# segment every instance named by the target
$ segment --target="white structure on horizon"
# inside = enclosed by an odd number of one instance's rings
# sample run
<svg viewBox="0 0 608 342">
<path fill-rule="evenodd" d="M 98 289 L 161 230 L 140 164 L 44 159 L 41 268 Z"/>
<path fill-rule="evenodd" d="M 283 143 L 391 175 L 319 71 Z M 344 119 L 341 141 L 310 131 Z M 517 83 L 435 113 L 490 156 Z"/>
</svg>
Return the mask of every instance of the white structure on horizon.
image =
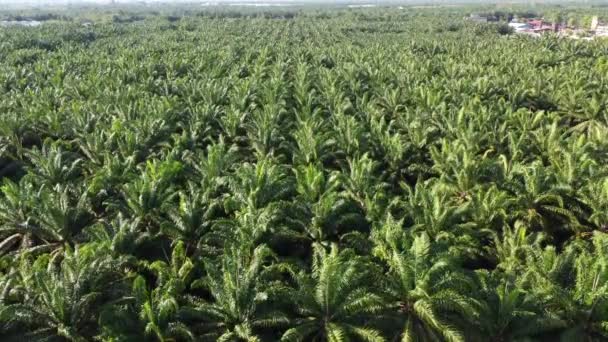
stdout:
<svg viewBox="0 0 608 342">
<path fill-rule="evenodd" d="M 511 22 L 507 25 L 510 27 L 516 32 L 522 32 L 526 30 L 530 29 L 530 25 L 529 25 L 526 23 Z"/>
</svg>

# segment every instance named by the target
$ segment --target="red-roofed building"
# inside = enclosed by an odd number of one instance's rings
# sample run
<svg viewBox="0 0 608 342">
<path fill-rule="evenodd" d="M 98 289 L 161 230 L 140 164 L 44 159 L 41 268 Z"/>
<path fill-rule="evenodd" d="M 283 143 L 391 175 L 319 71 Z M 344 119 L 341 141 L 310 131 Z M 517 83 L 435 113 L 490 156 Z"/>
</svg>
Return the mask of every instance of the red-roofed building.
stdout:
<svg viewBox="0 0 608 342">
<path fill-rule="evenodd" d="M 543 25 L 543 20 L 541 19 L 536 19 L 528 21 L 528 25 L 533 29 L 538 29 L 542 27 Z"/>
</svg>

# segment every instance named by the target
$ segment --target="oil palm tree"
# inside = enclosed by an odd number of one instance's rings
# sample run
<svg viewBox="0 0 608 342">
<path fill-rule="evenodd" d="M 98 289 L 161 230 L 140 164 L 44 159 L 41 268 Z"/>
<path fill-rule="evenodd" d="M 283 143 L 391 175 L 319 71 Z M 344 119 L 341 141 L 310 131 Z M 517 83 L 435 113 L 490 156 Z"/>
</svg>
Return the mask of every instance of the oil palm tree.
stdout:
<svg viewBox="0 0 608 342">
<path fill-rule="evenodd" d="M 38 196 L 33 184 L 26 179 L 22 179 L 18 184 L 7 179 L 1 189 L 3 195 L 0 199 L 0 233 L 2 240 L 0 244 L 0 254 L 4 254 L 13 250 L 18 243 L 23 247 L 28 247 L 31 239 L 31 233 L 27 228 L 30 224 L 31 216 L 35 206 L 35 201 Z"/>
<path fill-rule="evenodd" d="M 263 310 L 271 299 L 275 289 L 267 282 L 268 272 L 273 271 L 268 262 L 273 258 L 272 252 L 266 247 L 262 245 L 251 251 L 247 248 L 235 246 L 226 249 L 224 254 L 217 262 L 205 262 L 206 276 L 194 282 L 192 286 L 206 289 L 213 299 L 209 302 L 197 300 L 187 315 L 201 319 L 198 327 L 204 340 L 225 341 L 261 341 L 260 333 L 265 329 L 274 327 L 286 323 L 287 319 L 285 315 L 279 311 L 273 310 L 267 311 Z"/>
<path fill-rule="evenodd" d="M 321 246 L 328 250 L 332 242 L 336 242 L 346 234 L 353 232 L 354 228 L 364 226 L 365 220 L 357 206 L 344 192 L 340 191 L 341 181 L 340 175 L 336 172 L 326 175 L 319 165 L 311 164 L 294 169 L 297 195 L 292 206 L 293 217 L 289 218 L 287 235 L 298 240 L 307 240 L 311 243 Z"/>
<path fill-rule="evenodd" d="M 182 316 L 191 302 L 187 294 L 195 269 L 194 263 L 187 257 L 184 244 L 180 242 L 175 245 L 169 259 L 165 261 L 158 260 L 153 262 L 140 261 L 131 264 L 132 269 L 138 268 L 145 270 L 145 274 L 153 274 L 154 283 L 148 283 L 143 275 L 134 274 L 130 294 L 129 300 L 121 305 L 113 305 L 102 311 L 98 322 L 102 330 L 99 338 L 103 339 L 119 337 L 119 339 L 153 341 L 196 341 L 195 336 L 186 324 L 191 322 Z"/>
<path fill-rule="evenodd" d="M 465 336 L 458 326 L 479 316 L 476 310 L 476 301 L 468 295 L 473 287 L 471 280 L 459 271 L 457 267 L 449 258 L 433 256 L 431 241 L 427 234 L 423 233 L 402 244 L 396 243 L 381 244 L 377 246 L 376 253 L 386 264 L 389 270 L 383 281 L 383 296 L 386 303 L 386 316 L 393 326 L 400 327 L 397 333 L 393 332 L 394 339 L 405 341 L 430 340 L 464 341 Z M 382 229 L 397 229 L 398 225 L 388 225 Z M 398 236 L 387 232 L 388 236 Z"/>
<path fill-rule="evenodd" d="M 565 230 L 575 230 L 579 229 L 580 223 L 573 211 L 569 209 L 569 203 L 572 202 L 570 186 L 563 184 L 558 184 L 551 173 L 546 172 L 543 166 L 537 162 L 528 168 L 523 169 L 521 175 L 510 182 L 505 184 L 509 190 L 516 198 L 511 215 L 514 219 L 519 219 L 525 222 L 533 229 L 540 229 L 546 231 L 550 234 Z"/>
<path fill-rule="evenodd" d="M 172 181 L 174 181 L 183 168 L 181 163 L 174 161 L 159 162 L 157 161 L 150 162 L 150 160 L 142 170 L 142 177 L 124 185 L 122 191 L 125 204 L 125 212 L 131 217 L 139 219 L 141 224 L 145 225 L 145 228 L 155 232 L 158 230 L 159 218 L 159 213 L 162 208 L 176 193 L 172 185 Z M 119 204 L 114 204 L 114 206 L 119 206 Z"/>
<path fill-rule="evenodd" d="M 285 341 L 347 341 L 353 339 L 368 341 L 385 341 L 379 331 L 365 324 L 384 307 L 381 297 L 370 290 L 369 281 L 373 278 L 365 261 L 348 250 L 340 252 L 335 245 L 329 252 L 319 251 L 320 255 L 313 266 L 312 276 L 302 272 L 296 276 L 296 287 L 290 295 L 298 316 L 290 321 L 290 327 L 280 340 Z"/>
<path fill-rule="evenodd" d="M 23 247 L 30 252 L 59 251 L 65 245 L 74 245 L 81 237 L 84 228 L 93 222 L 94 217 L 90 208 L 86 191 L 76 195 L 71 187 L 56 185 L 52 190 L 42 186 L 37 195 L 38 205 L 34 207 L 25 222 L 20 223 L 16 232 L 25 238 Z"/>
<path fill-rule="evenodd" d="M 28 157 L 32 166 L 32 172 L 41 183 L 52 187 L 57 184 L 64 184 L 75 180 L 81 173 L 81 165 L 83 161 L 77 154 L 67 151 L 58 143 L 52 143 L 48 139 L 40 150 L 36 148 L 28 151 Z"/>
<path fill-rule="evenodd" d="M 102 321 L 110 336 L 120 336 L 128 339 L 149 340 L 163 342 L 178 341 L 195 341 L 195 337 L 187 326 L 178 319 L 180 311 L 180 307 L 178 302 L 172 291 L 172 287 L 165 284 L 159 284 L 159 286 L 149 289 L 144 278 L 139 275 L 133 282 L 133 299 L 137 320 L 133 320 L 133 316 L 132 311 L 123 312 L 109 311 Z M 124 319 L 124 321 L 112 321 L 117 319 Z"/>
<path fill-rule="evenodd" d="M 478 254 L 478 247 L 472 237 L 478 232 L 473 229 L 477 227 L 476 222 L 470 220 L 468 216 L 471 204 L 470 202 L 459 204 L 453 202 L 450 194 L 442 191 L 442 186 L 432 179 L 428 181 L 417 183 L 415 187 L 404 186 L 407 196 L 404 200 L 396 199 L 392 205 L 403 211 L 405 218 L 405 225 L 415 232 L 426 232 L 433 241 L 449 245 L 452 253 L 461 256 L 473 256 Z"/>
<path fill-rule="evenodd" d="M 255 165 L 247 163 L 241 165 L 235 172 L 228 185 L 231 193 L 228 203 L 232 210 L 245 208 L 258 209 L 263 208 L 272 202 L 276 202 L 285 199 L 293 190 L 291 180 L 287 177 L 286 170 L 273 159 L 269 157 L 258 161 Z"/>
<path fill-rule="evenodd" d="M 599 341 L 607 338 L 608 306 L 606 299 L 606 293 L 608 289 L 605 278 L 607 277 L 606 267 L 608 251 L 608 239 L 605 234 L 599 232 L 594 234 L 591 248 L 574 244 L 568 246 L 565 251 L 559 254 L 551 246 L 531 254 L 527 265 L 528 271 L 524 273 L 519 281 L 522 286 L 534 295 L 537 301 L 549 308 L 551 312 L 565 322 L 564 326 L 561 330 L 561 340 Z"/>
<path fill-rule="evenodd" d="M 212 198 L 210 189 L 200 189 L 193 183 L 189 181 L 187 192 L 179 192 L 179 206 L 168 210 L 169 221 L 161 224 L 161 231 L 168 236 L 174 241 L 179 241 L 186 244 L 186 248 L 190 253 L 199 252 L 199 247 L 202 247 L 205 242 L 203 240 L 210 232 L 212 224 L 213 215 L 221 209 L 221 202 Z"/>
<path fill-rule="evenodd" d="M 469 338 L 481 341 L 521 341 L 540 336 L 544 333 L 554 332 L 564 327 L 565 323 L 557 316 L 541 309 L 533 296 L 520 289 L 507 279 L 497 280 L 495 276 L 486 271 L 480 271 L 476 273 L 479 280 L 480 307 L 479 311 L 480 327 L 478 332 L 470 334 Z"/>
<path fill-rule="evenodd" d="M 533 250 L 542 248 L 542 244 L 546 237 L 543 233 L 531 232 L 523 222 L 517 221 L 512 227 L 508 225 L 504 226 L 501 233 L 495 232 L 492 233 L 493 239 L 493 243 L 488 254 L 496 258 L 497 264 L 497 268 L 503 270 L 509 275 L 521 270 L 524 265 L 529 253 Z"/>
<path fill-rule="evenodd" d="M 96 323 L 99 316 L 101 307 L 128 301 L 124 291 L 125 277 L 121 270 L 123 261 L 108 256 L 104 248 L 91 244 L 74 250 L 66 249 L 61 262 L 45 254 L 34 260 L 28 256 L 23 256 L 16 270 L 7 276 L 13 277 L 8 288 L 3 293 L 0 304 L 0 321 L 9 328 L 2 333 L 6 339 L 39 339 L 81 341 L 91 340 L 99 331 Z"/>
<path fill-rule="evenodd" d="M 293 134 L 293 138 L 295 142 L 296 148 L 294 152 L 293 161 L 295 165 L 322 162 L 329 162 L 332 158 L 332 148 L 335 143 L 327 126 L 321 119 L 320 115 L 317 110 L 316 115 L 311 113 L 311 117 L 304 120 L 298 121 L 296 128 Z"/>
<path fill-rule="evenodd" d="M 385 194 L 386 184 L 380 180 L 376 173 L 378 166 L 378 162 L 372 159 L 367 153 L 363 155 L 348 159 L 349 171 L 343 176 L 343 181 L 346 192 L 350 198 L 354 200 L 365 212 L 368 219 L 373 220 L 383 216 L 386 203 Z"/>
</svg>

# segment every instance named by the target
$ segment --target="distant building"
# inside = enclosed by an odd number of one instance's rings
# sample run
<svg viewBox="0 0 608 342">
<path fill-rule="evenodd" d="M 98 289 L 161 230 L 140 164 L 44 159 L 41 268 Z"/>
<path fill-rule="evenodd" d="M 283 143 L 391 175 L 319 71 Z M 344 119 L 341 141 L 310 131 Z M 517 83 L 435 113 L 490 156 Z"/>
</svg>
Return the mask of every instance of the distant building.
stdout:
<svg viewBox="0 0 608 342">
<path fill-rule="evenodd" d="M 27 20 L 25 21 L 0 21 L 0 26 L 5 27 L 13 26 L 17 26 L 34 27 L 42 25 L 42 22 L 38 21 L 33 21 Z"/>
<path fill-rule="evenodd" d="M 527 24 L 529 25 L 531 29 L 538 29 L 542 28 L 543 24 L 543 20 L 541 19 L 532 19 L 534 20 L 529 20 Z"/>
<path fill-rule="evenodd" d="M 596 37 L 608 37 L 608 25 L 604 24 L 601 24 L 599 21 L 598 16 L 594 16 L 591 21 L 590 27 L 590 31 L 592 31 Z"/>
<path fill-rule="evenodd" d="M 529 24 L 525 23 L 512 22 L 508 24 L 516 33 L 519 32 L 523 32 L 530 29 L 531 27 Z"/>
<path fill-rule="evenodd" d="M 599 21 L 598 16 L 593 16 L 591 21 L 590 28 L 591 31 L 596 31 L 597 27 L 598 29 Z"/>
<path fill-rule="evenodd" d="M 608 37 L 608 25 L 597 25 L 595 31 L 595 35 L 601 37 Z"/>
<path fill-rule="evenodd" d="M 560 37 L 564 37 L 573 39 L 590 40 L 596 37 L 604 37 L 608 38 L 608 24 L 600 23 L 598 17 L 594 16 L 591 21 L 590 27 L 576 27 L 576 25 L 570 25 L 570 27 L 563 23 L 554 23 L 548 22 L 541 18 L 530 19 L 525 23 L 520 23 L 514 18 L 508 25 L 512 28 L 515 33 L 525 34 L 537 37 L 543 36 L 541 34 L 552 32 L 557 33 Z"/>
<path fill-rule="evenodd" d="M 478 23 L 486 23 L 488 22 L 488 18 L 486 16 L 482 16 L 478 14 L 471 14 L 468 18 L 468 20 Z"/>
</svg>

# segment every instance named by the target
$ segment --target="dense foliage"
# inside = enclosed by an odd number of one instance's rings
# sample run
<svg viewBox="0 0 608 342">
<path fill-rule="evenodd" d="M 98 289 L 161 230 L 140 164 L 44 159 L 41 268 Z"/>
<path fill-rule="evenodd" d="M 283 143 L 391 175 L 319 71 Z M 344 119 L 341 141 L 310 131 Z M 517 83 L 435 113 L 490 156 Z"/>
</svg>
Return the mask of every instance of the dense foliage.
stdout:
<svg viewBox="0 0 608 342">
<path fill-rule="evenodd" d="M 494 24 L 479 26 L 463 21 L 464 14 L 453 9 L 436 14 L 428 10 L 374 11 L 365 10 L 276 16 L 164 15 L 115 14 L 110 21 L 84 26 L 77 20 L 31 28 L 2 28 L 0 36 L 0 341 L 501 341 L 530 340 L 599 341 L 608 339 L 608 42 L 581 42 L 548 36 L 539 39 L 502 35 Z"/>
</svg>

